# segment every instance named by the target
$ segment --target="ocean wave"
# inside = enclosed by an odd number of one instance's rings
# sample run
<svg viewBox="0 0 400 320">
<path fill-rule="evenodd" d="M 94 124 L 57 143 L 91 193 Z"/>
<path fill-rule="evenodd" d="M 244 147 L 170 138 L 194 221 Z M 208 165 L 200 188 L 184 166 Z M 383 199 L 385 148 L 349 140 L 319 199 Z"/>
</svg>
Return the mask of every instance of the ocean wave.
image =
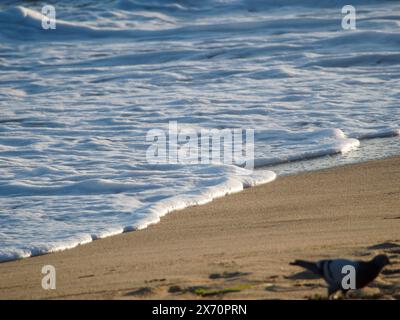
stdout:
<svg viewBox="0 0 400 320">
<path fill-rule="evenodd" d="M 304 67 L 316 66 L 328 68 L 347 68 L 352 67 L 375 66 L 379 66 L 396 65 L 400 64 L 400 54 L 394 53 L 375 53 L 373 54 L 362 54 L 355 56 L 337 58 L 335 57 L 329 58 L 317 59 L 304 65 Z"/>
<path fill-rule="evenodd" d="M 273 34 L 278 33 L 303 32 L 315 30 L 316 28 L 321 29 L 336 30 L 337 23 L 337 19 L 319 18 L 306 18 L 262 19 L 258 21 L 234 21 L 210 22 L 206 24 L 187 24 L 180 26 L 173 24 L 161 29 L 151 30 L 147 30 L 142 25 L 132 28 L 127 27 L 123 28 L 98 26 L 90 26 L 82 22 L 65 21 L 60 19 L 56 19 L 56 29 L 50 30 L 43 29 L 42 24 L 43 15 L 38 11 L 24 7 L 18 6 L 0 12 L 0 34 L 9 39 L 23 41 L 29 40 L 42 41 L 60 41 L 83 40 L 108 39 L 113 40 L 129 38 L 137 40 L 151 40 L 164 41 L 170 39 L 193 37 L 208 37 L 214 34 L 226 34 L 249 33 L 262 30 L 267 33 Z"/>
<path fill-rule="evenodd" d="M 125 232 L 143 229 L 152 224 L 159 222 L 160 218 L 170 212 L 193 206 L 206 204 L 217 198 L 241 191 L 245 188 L 273 181 L 276 177 L 275 173 L 265 170 L 254 173 L 237 167 L 221 166 L 220 169 L 226 172 L 225 176 L 215 180 L 215 184 L 205 181 L 203 186 L 199 185 L 195 190 L 181 195 L 174 196 L 152 203 L 142 205 L 129 214 L 125 214 L 125 218 L 121 217 L 118 223 L 111 227 L 107 226 L 107 216 L 101 216 L 100 226 L 90 222 L 96 226 L 74 226 L 68 227 L 57 224 L 57 220 L 53 221 L 38 221 L 43 231 L 43 223 L 46 227 L 43 236 L 47 236 L 45 241 L 25 236 L 18 239 L 11 237 L 6 233 L 0 233 L 2 245 L 0 249 L 0 262 L 14 260 L 73 248 L 79 245 L 85 244 L 95 240 Z M 112 194 L 121 191 L 115 189 L 116 185 L 108 183 L 91 181 L 76 184 L 73 189 L 75 194 L 80 194 L 86 197 L 94 190 Z M 13 224 L 13 215 L 5 216 L 1 222 L 9 226 Z M 0 194 L 4 195 L 4 190 L 12 189 L 9 193 L 16 192 L 15 187 L 1 186 Z M 129 204 L 117 203 L 122 212 L 124 207 L 128 207 L 124 210 L 133 210 Z M 87 223 L 91 221 L 87 214 L 81 218 Z M 67 223 L 74 220 L 72 217 L 64 217 L 63 220 Z M 58 189 L 58 195 L 65 197 L 64 190 Z M 198 172 L 202 171 L 207 174 L 208 170 L 206 167 L 201 167 Z M 57 207 L 62 210 L 62 200 Z M 21 192 L 21 188 L 17 188 L 17 192 Z M 31 195 L 38 196 L 34 191 Z M 29 238 L 29 245 L 25 240 Z M 127 198 L 120 199 L 125 202 Z M 210 172 L 215 172 L 216 167 Z M 31 193 L 33 188 L 28 188 Z M 57 219 L 61 219 L 58 214 Z"/>
<path fill-rule="evenodd" d="M 276 165 L 291 162 L 314 159 L 317 158 L 341 153 L 342 154 L 349 152 L 359 147 L 360 141 L 356 139 L 347 137 L 341 129 L 326 129 L 310 132 L 296 133 L 288 132 L 284 133 L 281 131 L 275 132 L 275 135 L 285 144 L 296 146 L 303 144 L 308 146 L 307 150 L 298 152 L 284 153 L 278 157 L 260 157 L 253 160 L 255 167 L 260 167 Z M 259 135 L 257 140 L 261 142 L 264 135 L 267 139 L 266 143 L 277 143 L 271 140 L 271 132 L 267 132 Z M 285 136 L 284 140 L 281 136 Z"/>
</svg>

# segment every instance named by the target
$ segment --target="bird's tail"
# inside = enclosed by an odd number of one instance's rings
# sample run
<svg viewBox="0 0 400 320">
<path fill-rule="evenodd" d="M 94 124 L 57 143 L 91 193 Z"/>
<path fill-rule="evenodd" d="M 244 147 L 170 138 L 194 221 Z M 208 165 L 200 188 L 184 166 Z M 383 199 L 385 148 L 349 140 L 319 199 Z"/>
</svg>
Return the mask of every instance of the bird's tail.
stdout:
<svg viewBox="0 0 400 320">
<path fill-rule="evenodd" d="M 302 267 L 316 274 L 320 275 L 321 273 L 321 272 L 316 263 L 303 260 L 295 260 L 295 261 L 290 263 L 290 265 L 294 265 Z"/>
</svg>

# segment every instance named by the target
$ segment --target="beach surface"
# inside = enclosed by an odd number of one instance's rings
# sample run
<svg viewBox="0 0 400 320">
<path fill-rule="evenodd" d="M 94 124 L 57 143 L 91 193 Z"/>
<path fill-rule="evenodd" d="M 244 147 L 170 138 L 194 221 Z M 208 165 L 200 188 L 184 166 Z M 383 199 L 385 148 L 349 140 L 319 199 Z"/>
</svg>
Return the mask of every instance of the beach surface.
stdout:
<svg viewBox="0 0 400 320">
<path fill-rule="evenodd" d="M 66 251 L 0 264 L 0 299 L 182 299 L 285 299 L 326 298 L 326 289 L 323 281 L 303 272 L 297 267 L 288 265 L 290 261 L 300 258 L 312 260 L 341 257 L 366 260 L 379 253 L 387 253 L 393 262 L 368 288 L 350 293 L 351 298 L 367 298 L 400 299 L 400 157 L 380 160 L 278 178 L 273 182 L 218 199 L 208 204 L 173 212 L 162 218 L 160 223 L 151 226 L 146 229 L 106 238 Z M 56 269 L 56 290 L 43 290 L 41 284 L 43 275 L 41 271 L 44 265 L 53 265 Z"/>
</svg>

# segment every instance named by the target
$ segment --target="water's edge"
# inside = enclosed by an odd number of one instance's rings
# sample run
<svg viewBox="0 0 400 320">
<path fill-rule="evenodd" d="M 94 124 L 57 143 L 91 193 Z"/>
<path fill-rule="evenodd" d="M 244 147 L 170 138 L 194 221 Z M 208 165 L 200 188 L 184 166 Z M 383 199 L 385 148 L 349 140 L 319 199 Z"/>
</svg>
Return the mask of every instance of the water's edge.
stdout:
<svg viewBox="0 0 400 320">
<path fill-rule="evenodd" d="M 315 172 L 323 170 L 330 169 L 342 166 L 355 165 L 367 162 L 381 160 L 387 158 L 396 157 L 400 156 L 400 137 L 392 137 L 376 138 L 364 140 L 360 147 L 344 154 L 340 153 L 332 155 L 328 155 L 312 159 L 303 160 L 292 162 L 284 163 L 272 166 L 268 166 L 255 169 L 255 173 L 260 172 L 272 172 L 268 170 L 278 173 L 269 176 L 259 183 L 252 185 L 243 184 L 243 188 L 230 189 L 200 204 L 189 205 L 166 211 L 158 215 L 160 218 L 171 212 L 183 210 L 195 206 L 208 204 L 215 199 L 223 197 L 237 193 L 253 186 L 260 185 L 272 182 L 280 176 L 292 176 L 308 172 Z M 32 258 L 40 256 L 72 249 L 85 244 L 108 237 L 117 235 L 129 232 L 143 230 L 150 226 L 159 222 L 159 218 L 157 222 L 150 222 L 146 225 L 140 228 L 134 229 L 130 227 L 122 228 L 120 232 L 110 233 L 102 237 L 88 239 L 84 241 L 65 247 L 24 257 L 19 257 L 15 259 L 0 261 L 0 263 L 12 262 L 28 258 Z"/>
</svg>

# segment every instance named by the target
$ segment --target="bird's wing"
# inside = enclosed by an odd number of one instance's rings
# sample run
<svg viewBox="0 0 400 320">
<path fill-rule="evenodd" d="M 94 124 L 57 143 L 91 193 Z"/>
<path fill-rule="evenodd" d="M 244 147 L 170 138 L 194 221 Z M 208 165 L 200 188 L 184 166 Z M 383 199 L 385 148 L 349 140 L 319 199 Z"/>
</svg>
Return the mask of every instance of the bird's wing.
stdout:
<svg viewBox="0 0 400 320">
<path fill-rule="evenodd" d="M 335 259 L 333 260 L 322 260 L 317 262 L 317 266 L 321 271 L 322 275 L 325 280 L 329 285 L 341 288 L 342 286 L 342 281 L 343 277 L 347 274 L 343 268 L 346 266 L 350 266 L 354 267 L 357 275 L 358 262 L 353 261 L 345 259 Z"/>
<path fill-rule="evenodd" d="M 356 279 L 356 284 L 357 288 L 362 288 L 366 286 L 376 278 L 379 274 L 381 270 L 381 268 L 371 262 L 367 262 L 361 261 L 358 264 Z"/>
</svg>

